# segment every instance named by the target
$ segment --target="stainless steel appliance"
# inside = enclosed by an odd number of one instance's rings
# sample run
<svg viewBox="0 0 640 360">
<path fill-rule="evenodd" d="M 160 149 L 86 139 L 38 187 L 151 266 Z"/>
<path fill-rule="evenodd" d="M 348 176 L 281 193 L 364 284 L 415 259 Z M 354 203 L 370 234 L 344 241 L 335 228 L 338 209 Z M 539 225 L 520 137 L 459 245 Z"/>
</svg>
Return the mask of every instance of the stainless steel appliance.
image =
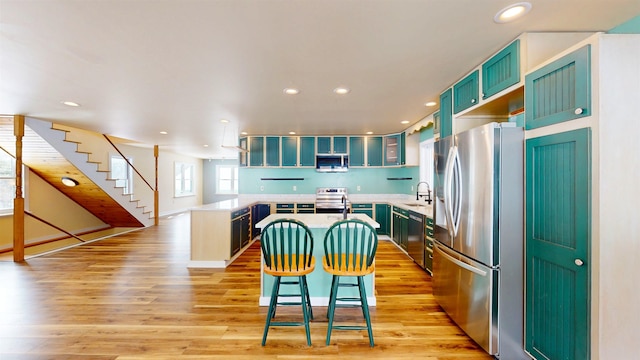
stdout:
<svg viewBox="0 0 640 360">
<path fill-rule="evenodd" d="M 330 187 L 324 188 L 316 188 L 316 194 L 315 207 L 316 213 L 337 213 L 350 212 L 351 208 L 351 204 L 348 199 L 347 188 L 341 187 Z"/>
<path fill-rule="evenodd" d="M 411 211 L 409 212 L 408 235 L 408 244 L 407 246 L 409 254 L 420 267 L 424 268 L 425 241 L 424 234 L 424 217 L 422 214 Z"/>
<path fill-rule="evenodd" d="M 435 143 L 435 244 L 433 264 L 433 292 L 437 301 L 452 319 L 475 341 L 490 354 L 501 359 L 529 359 L 523 349 L 523 241 L 523 130 L 509 124 L 490 123 L 440 140 Z"/>
</svg>

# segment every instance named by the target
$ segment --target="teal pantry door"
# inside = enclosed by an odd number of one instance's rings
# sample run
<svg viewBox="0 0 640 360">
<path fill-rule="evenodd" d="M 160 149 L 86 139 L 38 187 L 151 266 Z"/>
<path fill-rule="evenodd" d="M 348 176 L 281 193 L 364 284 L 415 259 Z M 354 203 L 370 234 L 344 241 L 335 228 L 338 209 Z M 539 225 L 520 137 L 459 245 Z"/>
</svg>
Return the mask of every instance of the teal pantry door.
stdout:
<svg viewBox="0 0 640 360">
<path fill-rule="evenodd" d="M 591 129 L 579 129 L 572 131 L 530 139 L 526 141 L 526 270 L 525 349 L 537 359 L 569 360 L 573 359 L 580 360 L 589 359 L 590 295 L 590 251 L 591 233 L 590 229 L 591 195 Z"/>
</svg>

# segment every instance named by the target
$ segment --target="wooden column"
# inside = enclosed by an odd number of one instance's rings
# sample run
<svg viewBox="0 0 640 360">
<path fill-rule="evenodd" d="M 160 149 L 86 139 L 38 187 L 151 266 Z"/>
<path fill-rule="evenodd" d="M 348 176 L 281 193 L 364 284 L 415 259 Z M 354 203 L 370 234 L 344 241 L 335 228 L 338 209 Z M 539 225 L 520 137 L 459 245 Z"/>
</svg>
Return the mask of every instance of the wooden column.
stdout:
<svg viewBox="0 0 640 360">
<path fill-rule="evenodd" d="M 14 201 L 13 218 L 13 258 L 14 262 L 20 262 L 24 261 L 24 220 L 25 216 L 24 211 L 24 200 L 22 192 L 22 141 L 24 134 L 24 116 L 20 115 L 14 115 L 14 134 L 16 138 L 15 169 L 15 183 L 16 189 Z"/>
<path fill-rule="evenodd" d="M 155 178 L 154 201 L 154 222 L 155 226 L 159 226 L 159 202 L 158 179 L 158 165 L 159 149 L 158 145 L 154 145 L 155 168 Z"/>
</svg>

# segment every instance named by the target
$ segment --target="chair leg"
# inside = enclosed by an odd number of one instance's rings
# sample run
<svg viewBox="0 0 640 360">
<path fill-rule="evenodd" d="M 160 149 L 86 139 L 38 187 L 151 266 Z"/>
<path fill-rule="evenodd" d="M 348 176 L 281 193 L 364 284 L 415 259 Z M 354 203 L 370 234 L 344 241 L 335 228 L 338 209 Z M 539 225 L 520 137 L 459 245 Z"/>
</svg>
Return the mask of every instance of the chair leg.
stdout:
<svg viewBox="0 0 640 360">
<path fill-rule="evenodd" d="M 268 312 L 266 319 L 265 329 L 264 330 L 262 342 L 262 346 L 265 346 L 268 332 L 271 324 L 271 319 L 275 316 L 275 312 L 277 303 L 279 287 L 281 278 L 279 277 L 275 277 L 272 289 L 270 304 Z"/>
<path fill-rule="evenodd" d="M 299 282 L 301 298 L 301 302 L 300 302 L 303 314 L 304 323 L 307 341 L 308 346 L 311 346 L 311 342 L 309 322 L 308 294 L 308 290 L 306 284 L 306 279 L 304 275 L 299 277 Z"/>
<path fill-rule="evenodd" d="M 306 302 L 307 304 L 310 317 L 310 321 L 314 319 L 312 307 L 310 299 L 309 291 L 307 282 L 306 275 L 302 277 L 302 278 L 304 282 L 304 285 L 306 296 L 307 301 Z"/>
<path fill-rule="evenodd" d="M 365 319 L 367 327 L 368 335 L 371 347 L 374 347 L 374 343 L 371 324 L 367 298 L 364 285 L 362 276 L 358 276 L 357 279 L 361 300 L 361 304 L 363 315 Z"/>
<path fill-rule="evenodd" d="M 334 317 L 337 294 L 339 283 L 339 277 L 334 274 L 332 281 L 332 286 L 331 290 L 328 311 L 328 326 L 326 340 L 327 347 L 330 343 L 330 339 L 333 326 Z"/>
</svg>

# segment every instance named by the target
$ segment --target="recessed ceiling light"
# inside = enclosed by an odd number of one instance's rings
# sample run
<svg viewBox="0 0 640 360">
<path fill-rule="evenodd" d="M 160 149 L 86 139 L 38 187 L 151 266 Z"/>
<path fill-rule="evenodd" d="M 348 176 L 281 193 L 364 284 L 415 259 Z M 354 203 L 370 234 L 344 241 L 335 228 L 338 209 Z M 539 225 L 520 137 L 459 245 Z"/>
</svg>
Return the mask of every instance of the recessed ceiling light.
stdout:
<svg viewBox="0 0 640 360">
<path fill-rule="evenodd" d="M 290 135 L 294 135 L 297 133 L 294 131 L 290 131 L 289 133 Z"/>
<path fill-rule="evenodd" d="M 65 186 L 72 187 L 79 185 L 79 182 L 76 180 L 72 178 L 68 177 L 63 177 L 62 176 L 61 181 Z"/>
<path fill-rule="evenodd" d="M 370 135 L 374 133 L 371 131 L 366 132 L 367 135 Z"/>
<path fill-rule="evenodd" d="M 300 93 L 300 90 L 295 88 L 286 88 L 282 91 L 286 94 L 289 95 L 295 95 Z"/>
<path fill-rule="evenodd" d="M 205 148 L 209 146 L 208 144 L 204 144 L 203 147 L 205 147 Z"/>
<path fill-rule="evenodd" d="M 410 122 L 408 120 L 405 120 L 401 121 L 401 124 L 407 124 Z"/>
<path fill-rule="evenodd" d="M 242 135 L 246 135 L 249 134 L 245 131 L 242 131 L 241 133 Z"/>
<path fill-rule="evenodd" d="M 527 2 L 519 2 L 506 7 L 498 12 L 494 17 L 494 22 L 499 23 L 506 23 L 520 18 L 526 14 L 531 10 L 532 5 Z"/>
<path fill-rule="evenodd" d="M 223 123 L 229 123 L 229 120 L 225 119 L 221 119 L 220 122 Z"/>
<path fill-rule="evenodd" d="M 437 103 L 433 101 L 432 101 L 425 103 L 425 106 L 430 107 L 432 107 L 436 105 Z"/>
<path fill-rule="evenodd" d="M 349 93 L 350 91 L 351 90 L 345 87 L 338 87 L 333 90 L 335 94 L 342 95 Z"/>
<path fill-rule="evenodd" d="M 160 134 L 165 135 L 169 133 L 166 131 L 160 131 Z"/>
<path fill-rule="evenodd" d="M 75 102 L 69 101 L 62 101 L 62 104 L 72 107 L 79 107 L 80 105 L 80 104 Z"/>
</svg>

